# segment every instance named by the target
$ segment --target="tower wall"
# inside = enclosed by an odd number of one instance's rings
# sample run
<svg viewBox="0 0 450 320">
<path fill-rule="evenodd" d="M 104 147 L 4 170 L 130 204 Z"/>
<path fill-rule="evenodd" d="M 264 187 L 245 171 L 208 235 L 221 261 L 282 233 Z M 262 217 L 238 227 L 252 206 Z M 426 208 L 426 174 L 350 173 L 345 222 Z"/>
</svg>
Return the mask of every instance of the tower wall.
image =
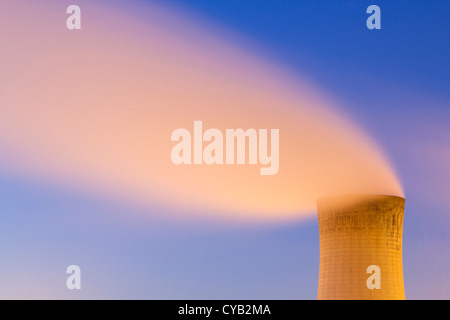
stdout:
<svg viewBox="0 0 450 320">
<path fill-rule="evenodd" d="M 376 195 L 354 195 L 335 197 L 323 198 L 318 201 L 318 211 L 320 242 L 320 263 L 318 293 L 318 299 L 405 299 L 402 262 L 402 239 L 404 204 L 404 198 L 394 196 Z M 380 289 L 368 289 L 367 281 L 371 274 L 367 272 L 367 268 L 373 265 L 380 267 Z"/>
</svg>

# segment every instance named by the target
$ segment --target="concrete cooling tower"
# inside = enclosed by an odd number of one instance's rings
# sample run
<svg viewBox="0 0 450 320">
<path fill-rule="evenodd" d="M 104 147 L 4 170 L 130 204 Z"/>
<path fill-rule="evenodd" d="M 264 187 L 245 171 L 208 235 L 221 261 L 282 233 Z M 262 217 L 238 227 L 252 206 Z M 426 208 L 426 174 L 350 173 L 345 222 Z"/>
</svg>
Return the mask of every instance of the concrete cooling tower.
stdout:
<svg viewBox="0 0 450 320">
<path fill-rule="evenodd" d="M 403 279 L 402 254 L 402 238 L 403 220 L 405 199 L 400 197 L 381 195 L 351 195 L 318 199 L 318 212 L 320 243 L 320 263 L 318 293 L 318 299 L 365 300 L 405 299 Z"/>
</svg>

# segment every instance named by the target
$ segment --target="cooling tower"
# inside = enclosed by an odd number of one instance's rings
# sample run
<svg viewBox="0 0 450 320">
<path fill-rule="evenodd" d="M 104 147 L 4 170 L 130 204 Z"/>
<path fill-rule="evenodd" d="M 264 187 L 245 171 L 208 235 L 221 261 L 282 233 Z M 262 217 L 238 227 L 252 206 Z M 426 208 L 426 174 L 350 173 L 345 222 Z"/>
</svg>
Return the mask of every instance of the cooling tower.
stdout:
<svg viewBox="0 0 450 320">
<path fill-rule="evenodd" d="M 405 199 L 400 197 L 381 195 L 351 195 L 335 197 L 323 198 L 318 200 L 318 212 L 320 243 L 320 263 L 318 293 L 318 299 L 365 300 L 405 299 L 402 262 L 402 240 L 403 218 Z"/>
</svg>

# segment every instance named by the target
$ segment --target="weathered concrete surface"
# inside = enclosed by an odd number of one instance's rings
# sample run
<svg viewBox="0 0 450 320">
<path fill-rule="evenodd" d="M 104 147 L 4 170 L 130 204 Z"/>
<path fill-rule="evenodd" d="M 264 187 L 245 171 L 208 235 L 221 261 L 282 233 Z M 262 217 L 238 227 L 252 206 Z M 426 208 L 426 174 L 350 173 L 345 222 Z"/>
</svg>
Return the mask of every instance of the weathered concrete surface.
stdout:
<svg viewBox="0 0 450 320">
<path fill-rule="evenodd" d="M 402 239 L 404 204 L 404 198 L 392 196 L 378 195 L 351 195 L 318 199 L 318 211 L 320 242 L 320 264 L 318 294 L 318 299 L 405 299 L 402 262 Z M 366 272 L 369 265 L 376 265 L 380 267 L 381 283 L 381 289 L 369 289 L 366 283 L 371 274 Z"/>
</svg>

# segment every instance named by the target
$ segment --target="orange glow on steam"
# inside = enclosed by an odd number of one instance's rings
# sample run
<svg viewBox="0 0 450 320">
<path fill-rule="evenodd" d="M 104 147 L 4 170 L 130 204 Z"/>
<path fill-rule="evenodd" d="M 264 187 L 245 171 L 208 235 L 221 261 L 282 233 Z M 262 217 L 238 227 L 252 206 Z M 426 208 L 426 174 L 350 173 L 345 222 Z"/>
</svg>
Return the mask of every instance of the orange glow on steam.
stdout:
<svg viewBox="0 0 450 320">
<path fill-rule="evenodd" d="M 220 35 L 211 35 L 183 18 L 155 6 L 147 5 L 148 18 L 144 21 L 106 5 L 80 1 L 79 5 L 85 14 L 81 31 L 67 31 L 64 22 L 64 11 L 42 9 L 50 2 L 45 1 L 35 4 L 36 18 L 23 16 L 19 0 L 5 4 L 10 14 L 0 21 L 1 36 L 2 43 L 18 43 L 0 52 L 3 71 L 0 80 L 0 169 L 57 183 L 150 205 L 154 203 L 179 210 L 208 212 L 211 217 L 225 217 L 233 219 L 284 219 L 297 218 L 315 210 L 316 199 L 321 196 L 338 193 L 379 193 L 403 196 L 402 189 L 391 167 L 376 145 L 358 128 L 333 109 L 333 105 L 306 82 L 290 76 L 275 66 L 220 40 Z M 224 132 L 229 128 L 280 129 L 279 173 L 272 176 L 259 175 L 260 165 L 173 165 L 170 156 L 175 143 L 170 140 L 173 129 L 185 128 L 193 132 L 193 120 L 202 120 L 204 129 L 217 128 Z"/>
</svg>

